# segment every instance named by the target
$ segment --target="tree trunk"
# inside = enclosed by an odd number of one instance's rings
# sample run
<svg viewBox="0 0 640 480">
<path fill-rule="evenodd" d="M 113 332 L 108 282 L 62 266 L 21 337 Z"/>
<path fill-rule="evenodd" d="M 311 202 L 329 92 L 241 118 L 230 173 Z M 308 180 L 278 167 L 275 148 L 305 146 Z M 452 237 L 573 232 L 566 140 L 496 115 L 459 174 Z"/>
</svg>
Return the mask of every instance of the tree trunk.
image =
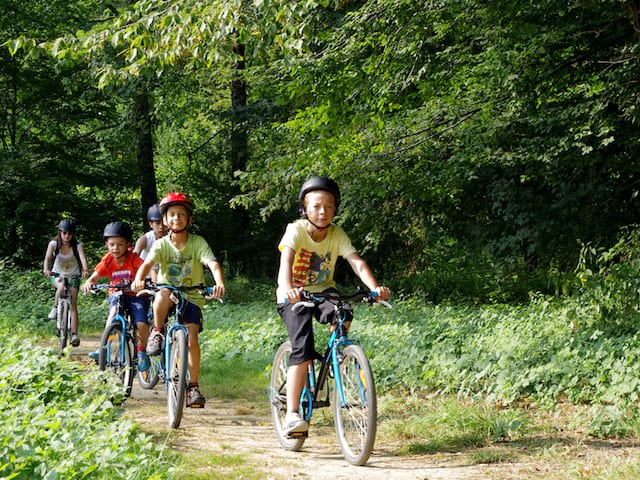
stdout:
<svg viewBox="0 0 640 480">
<path fill-rule="evenodd" d="M 247 155 L 246 108 L 247 104 L 246 85 L 244 80 L 240 75 L 232 80 L 231 87 L 232 115 L 231 138 L 231 158 L 232 174 L 238 170 L 242 170 L 246 167 Z M 244 56 L 246 47 L 242 44 L 234 44 L 233 50 L 240 58 L 234 66 L 234 70 L 244 70 L 245 66 Z"/>
<path fill-rule="evenodd" d="M 155 171 L 154 166 L 153 145 L 152 130 L 151 107 L 146 81 L 143 80 L 136 90 L 134 108 L 134 116 L 135 128 L 137 139 L 137 157 L 140 173 L 141 196 L 143 211 L 143 224 L 146 228 L 146 213 L 148 208 L 157 202 L 157 195 Z"/>
</svg>

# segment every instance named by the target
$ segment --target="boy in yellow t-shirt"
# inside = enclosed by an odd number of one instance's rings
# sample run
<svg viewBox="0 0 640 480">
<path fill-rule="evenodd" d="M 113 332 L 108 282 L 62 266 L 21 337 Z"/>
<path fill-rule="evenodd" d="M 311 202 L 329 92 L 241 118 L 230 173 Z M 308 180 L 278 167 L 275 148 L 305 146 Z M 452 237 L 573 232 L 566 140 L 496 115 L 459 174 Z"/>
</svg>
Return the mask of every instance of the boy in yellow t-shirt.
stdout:
<svg viewBox="0 0 640 480">
<path fill-rule="evenodd" d="M 347 235 L 342 228 L 332 223 L 340 202 L 340 190 L 335 180 L 322 176 L 313 176 L 302 185 L 299 195 L 299 206 L 302 218 L 288 225 L 278 247 L 281 253 L 278 277 L 277 300 L 277 309 L 285 324 L 292 346 L 287 377 L 287 414 L 285 420 L 288 433 L 308 431 L 308 424 L 299 414 L 300 395 L 305 383 L 308 365 L 314 355 L 313 317 L 321 323 L 332 323 L 336 321 L 334 307 L 329 303 L 321 303 L 313 309 L 303 309 L 297 313 L 292 310 L 293 304 L 300 302 L 301 291 L 316 292 L 335 291 L 334 272 L 337 259 L 341 256 L 346 259 L 354 272 L 369 289 L 376 292 L 381 300 L 388 299 L 391 293 L 387 287 L 380 286 L 368 265 L 356 251 Z"/>
</svg>

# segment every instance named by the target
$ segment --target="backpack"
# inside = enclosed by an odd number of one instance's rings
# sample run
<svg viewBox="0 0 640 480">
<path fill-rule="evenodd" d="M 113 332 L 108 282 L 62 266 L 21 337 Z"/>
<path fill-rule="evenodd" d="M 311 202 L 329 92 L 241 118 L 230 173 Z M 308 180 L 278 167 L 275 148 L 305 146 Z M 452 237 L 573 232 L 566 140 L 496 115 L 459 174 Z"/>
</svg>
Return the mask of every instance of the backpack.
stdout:
<svg viewBox="0 0 640 480">
<path fill-rule="evenodd" d="M 73 242 L 72 247 L 73 253 L 78 263 L 78 267 L 82 270 L 82 265 L 79 254 L 77 246 L 78 244 L 77 242 Z M 56 239 L 56 246 L 54 252 L 54 257 L 58 255 L 59 254 L 60 246 L 60 240 Z"/>
</svg>

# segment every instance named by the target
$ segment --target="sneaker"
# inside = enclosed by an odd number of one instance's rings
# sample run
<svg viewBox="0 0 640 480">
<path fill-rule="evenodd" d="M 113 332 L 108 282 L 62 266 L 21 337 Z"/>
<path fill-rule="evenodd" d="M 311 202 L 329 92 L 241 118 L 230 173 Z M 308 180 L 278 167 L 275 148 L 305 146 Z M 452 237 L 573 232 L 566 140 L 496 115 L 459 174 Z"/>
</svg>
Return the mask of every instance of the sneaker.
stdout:
<svg viewBox="0 0 640 480">
<path fill-rule="evenodd" d="M 299 412 L 291 412 L 286 414 L 285 419 L 285 434 L 299 433 L 308 431 L 308 422 L 301 418 Z"/>
<path fill-rule="evenodd" d="M 73 347 L 76 347 L 80 345 L 80 339 L 77 333 L 73 333 L 71 337 L 71 341 L 70 342 Z"/>
<path fill-rule="evenodd" d="M 96 362 L 100 361 L 99 360 L 99 350 L 96 350 L 89 353 L 88 352 L 88 356 Z"/>
<path fill-rule="evenodd" d="M 57 318 L 57 308 L 58 307 L 54 306 L 48 315 L 48 319 L 53 320 Z"/>
<path fill-rule="evenodd" d="M 150 366 L 150 361 L 149 357 L 146 352 L 143 351 L 139 351 L 137 355 L 137 365 L 138 371 L 143 372 L 145 372 L 149 370 Z"/>
<path fill-rule="evenodd" d="M 204 408 L 206 400 L 199 390 L 198 386 L 192 386 L 187 389 L 187 407 L 192 408 Z"/>
<path fill-rule="evenodd" d="M 162 333 L 158 331 L 154 330 L 149 338 L 146 350 L 146 353 L 151 356 L 159 355 L 162 349 L 164 341 L 164 337 Z"/>
</svg>

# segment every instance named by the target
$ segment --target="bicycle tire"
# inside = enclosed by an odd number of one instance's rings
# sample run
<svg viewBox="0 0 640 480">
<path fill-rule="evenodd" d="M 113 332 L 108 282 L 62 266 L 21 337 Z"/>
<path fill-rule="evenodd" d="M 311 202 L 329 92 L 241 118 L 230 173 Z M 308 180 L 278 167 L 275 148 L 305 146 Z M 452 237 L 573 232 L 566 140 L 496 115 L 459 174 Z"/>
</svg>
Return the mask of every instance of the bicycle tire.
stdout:
<svg viewBox="0 0 640 480">
<path fill-rule="evenodd" d="M 160 378 L 161 362 L 161 356 L 154 356 L 150 358 L 150 366 L 148 370 L 144 372 L 138 370 L 137 374 L 139 383 L 141 388 L 150 390 L 154 388 L 158 383 Z"/>
<path fill-rule="evenodd" d="M 170 357 L 169 370 L 167 373 L 167 393 L 168 423 L 171 428 L 178 428 L 181 422 L 185 401 L 188 360 L 188 342 L 187 333 L 182 328 L 174 330 L 170 344 Z"/>
<path fill-rule="evenodd" d="M 101 371 L 109 370 L 123 387 L 122 393 L 125 400 L 130 396 L 132 388 L 134 375 L 133 358 L 133 344 L 122 331 L 122 325 L 118 322 L 113 322 L 106 327 L 101 338 L 99 350 L 99 367 Z M 124 341 L 124 359 L 122 352 L 122 344 Z M 119 399 L 114 399 L 117 404 Z"/>
<path fill-rule="evenodd" d="M 286 398 L 286 378 L 289 365 L 289 358 L 292 350 L 290 341 L 286 341 L 279 347 L 274 356 L 271 373 L 269 392 L 269 396 L 272 420 L 277 437 L 281 445 L 286 449 L 292 451 L 299 451 L 305 441 L 306 437 L 290 438 L 285 434 Z"/>
<path fill-rule="evenodd" d="M 337 439 L 346 460 L 353 465 L 364 465 L 370 457 L 375 441 L 377 422 L 377 405 L 374 380 L 369 362 L 362 348 L 358 345 L 353 344 L 345 347 L 341 353 L 342 358 L 339 370 L 345 401 L 345 405 L 343 406 L 337 382 L 334 391 L 334 420 Z"/>
<path fill-rule="evenodd" d="M 66 347 L 68 343 L 69 335 L 69 323 L 70 319 L 68 318 L 70 314 L 69 309 L 69 305 L 67 301 L 60 299 L 57 306 L 57 323 L 58 327 L 59 347 L 59 354 L 63 355 Z"/>
</svg>

